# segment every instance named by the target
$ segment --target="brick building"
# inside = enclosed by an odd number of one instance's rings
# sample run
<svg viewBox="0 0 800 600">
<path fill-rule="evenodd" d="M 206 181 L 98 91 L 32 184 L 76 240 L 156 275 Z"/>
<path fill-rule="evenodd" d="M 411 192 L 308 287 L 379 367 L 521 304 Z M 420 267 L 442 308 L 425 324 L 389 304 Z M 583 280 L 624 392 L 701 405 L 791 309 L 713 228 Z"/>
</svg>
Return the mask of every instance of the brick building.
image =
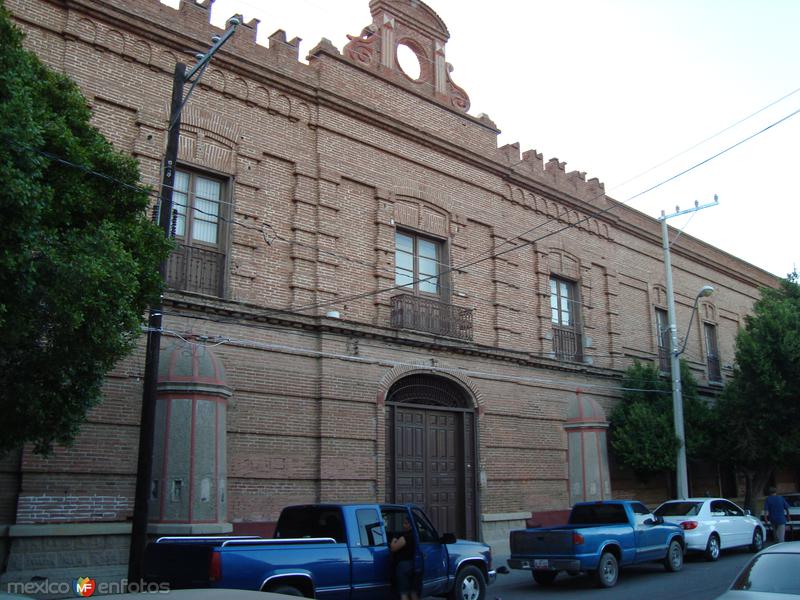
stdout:
<svg viewBox="0 0 800 600">
<path fill-rule="evenodd" d="M 175 196 L 177 249 L 169 262 L 151 512 L 154 532 L 267 532 L 284 504 L 317 501 L 415 501 L 426 506 L 440 528 L 502 545 L 508 528 L 521 525 L 532 512 L 542 519 L 577 500 L 637 495 L 653 502 L 667 496 L 666 488 L 637 489 L 634 480 L 608 464 L 605 447 L 606 416 L 620 395 L 620 375 L 635 359 L 665 363 L 666 300 L 659 223 L 605 195 L 603 183 L 516 144 L 497 147 L 498 128 L 487 115 L 470 116 L 468 94 L 453 82 L 444 51 L 450 32 L 434 11 L 417 0 L 371 0 L 372 22 L 341 51 L 324 39 L 301 61 L 297 41 L 277 30 L 266 47 L 255 43 L 257 21 L 245 24 L 212 62 L 183 113 Z M 39 574 L 73 576 L 79 567 L 100 578 L 124 575 L 133 499 L 145 344 L 107 377 L 104 402 L 90 413 L 75 446 L 44 460 L 27 450 L 0 461 L 0 549 L 7 558 L 6 582 Z M 220 30 L 208 24 L 210 4 L 184 0 L 177 11 L 154 0 L 6 0 L 30 50 L 77 81 L 93 110 L 95 125 L 119 148 L 140 160 L 144 184 L 159 182 L 175 62 L 194 63 L 188 48 L 204 49 Z M 679 331 L 686 326 L 698 290 L 709 283 L 717 292 L 701 301 L 685 354 L 705 396 L 712 398 L 730 372 L 736 331 L 763 286 L 777 283 L 773 276 L 686 234 L 672 253 Z M 409 48 L 420 62 L 419 77 L 411 78 L 396 64 L 397 47 Z M 717 474 L 692 473 L 695 487 L 717 486 Z"/>
</svg>

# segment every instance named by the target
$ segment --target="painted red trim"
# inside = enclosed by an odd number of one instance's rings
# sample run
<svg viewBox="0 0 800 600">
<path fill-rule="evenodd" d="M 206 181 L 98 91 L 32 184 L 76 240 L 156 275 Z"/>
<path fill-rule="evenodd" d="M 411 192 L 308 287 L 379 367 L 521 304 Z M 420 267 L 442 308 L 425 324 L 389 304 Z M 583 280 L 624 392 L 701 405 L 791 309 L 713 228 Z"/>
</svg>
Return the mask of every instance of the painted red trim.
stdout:
<svg viewBox="0 0 800 600">
<path fill-rule="evenodd" d="M 608 422 L 597 417 L 588 417 L 586 418 L 582 418 L 570 419 L 565 422 L 570 425 L 574 424 L 585 423 L 591 423 Z"/>
<path fill-rule="evenodd" d="M 219 431 L 219 422 L 220 418 L 219 409 L 219 405 L 215 403 L 215 422 L 214 465 L 214 479 L 212 487 L 214 491 L 214 498 L 208 500 L 214 502 L 215 512 L 215 520 L 219 523 L 219 497 L 220 493 L 219 486 L 219 475 L 218 471 L 219 467 L 219 450 L 220 446 Z"/>
<path fill-rule="evenodd" d="M 167 482 L 167 478 L 169 463 L 168 459 L 169 441 L 169 434 L 171 423 L 171 418 L 172 398 L 163 398 L 166 403 L 164 437 L 163 442 L 162 471 L 161 480 L 159 485 L 160 489 L 160 521 L 165 516 L 165 510 L 166 494 L 168 490 Z"/>
<path fill-rule="evenodd" d="M 583 494 L 583 498 L 584 502 L 587 498 L 586 491 L 586 463 L 585 448 L 584 431 L 580 431 L 581 457 L 582 478 Z"/>
<path fill-rule="evenodd" d="M 607 427 L 575 427 L 573 428 L 569 428 L 568 431 L 579 432 L 577 431 L 586 432 L 607 432 Z"/>
<path fill-rule="evenodd" d="M 584 432 L 582 429 L 580 432 L 581 460 L 582 480 L 583 495 L 582 498 L 585 502 L 587 498 L 586 489 L 586 464 L 585 445 Z M 579 420 L 584 420 L 583 407 L 580 397 L 580 393 L 579 389 L 576 389 L 576 395 L 578 407 Z"/>
<path fill-rule="evenodd" d="M 190 424 L 191 429 L 190 436 L 190 456 L 188 494 L 189 505 L 188 506 L 188 520 L 191 524 L 193 515 L 193 503 L 195 459 L 195 442 L 196 418 L 197 398 L 191 400 L 192 404 L 192 408 Z"/>
<path fill-rule="evenodd" d="M 600 484 L 600 490 L 601 500 L 605 500 L 604 489 L 604 485 L 603 462 L 601 452 L 601 447 L 599 442 L 600 438 L 598 433 L 595 437 L 597 453 L 598 465 L 598 471 L 600 479 L 599 486 Z"/>
<path fill-rule="evenodd" d="M 223 403 L 227 404 L 227 398 L 217 394 L 201 393 L 166 392 L 159 392 L 159 398 L 174 400 L 175 399 L 184 399 L 199 400 L 212 401 L 218 403 Z"/>
</svg>

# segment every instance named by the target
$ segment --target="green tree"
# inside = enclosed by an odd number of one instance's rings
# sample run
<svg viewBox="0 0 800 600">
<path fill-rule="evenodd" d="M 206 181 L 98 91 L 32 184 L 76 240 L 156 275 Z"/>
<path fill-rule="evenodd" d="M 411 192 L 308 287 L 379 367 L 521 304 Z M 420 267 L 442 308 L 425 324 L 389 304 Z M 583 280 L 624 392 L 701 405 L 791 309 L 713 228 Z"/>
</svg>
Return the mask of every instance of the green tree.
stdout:
<svg viewBox="0 0 800 600">
<path fill-rule="evenodd" d="M 755 502 L 777 467 L 795 465 L 800 458 L 800 287 L 797 272 L 788 275 L 776 289 L 761 289 L 761 298 L 754 304 L 753 313 L 745 317 L 745 326 L 737 335 L 734 371 L 715 409 L 716 433 L 716 450 L 720 461 L 732 466 L 745 476 L 746 484 L 745 506 L 755 511 Z"/>
<path fill-rule="evenodd" d="M 609 436 L 611 449 L 617 462 L 631 469 L 640 479 L 645 480 L 655 474 L 675 470 L 678 444 L 674 429 L 671 382 L 660 375 L 656 365 L 637 362 L 627 369 L 623 381 L 624 395 L 612 412 Z M 687 457 L 694 459 L 704 458 L 709 452 L 709 432 L 710 410 L 705 402 L 699 397 L 697 383 L 686 363 L 681 362 L 682 391 L 684 407 L 684 422 L 686 437 Z"/>
<path fill-rule="evenodd" d="M 148 194 L 138 188 L 139 173 L 136 161 L 117 152 L 90 123 L 91 112 L 75 83 L 41 64 L 36 56 L 22 48 L 22 34 L 11 22 L 9 14 L 0 0 L 0 129 L 4 137 L 0 151 L 0 351 L 0 453 L 32 441 L 36 452 L 47 453 L 54 444 L 69 444 L 85 419 L 86 411 L 98 402 L 105 373 L 134 346 L 148 302 L 156 298 L 162 286 L 157 267 L 170 248 L 159 229 L 147 220 Z"/>
</svg>

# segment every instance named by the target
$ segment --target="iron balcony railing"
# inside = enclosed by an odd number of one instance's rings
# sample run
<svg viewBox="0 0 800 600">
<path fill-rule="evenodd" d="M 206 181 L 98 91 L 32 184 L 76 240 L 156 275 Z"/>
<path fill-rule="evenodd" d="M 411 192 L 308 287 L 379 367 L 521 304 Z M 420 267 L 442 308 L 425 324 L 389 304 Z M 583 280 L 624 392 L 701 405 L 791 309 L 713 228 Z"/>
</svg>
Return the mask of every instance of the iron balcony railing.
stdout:
<svg viewBox="0 0 800 600">
<path fill-rule="evenodd" d="M 578 362 L 582 362 L 582 344 L 581 335 L 574 330 L 553 325 L 553 346 L 556 359 Z"/>
<path fill-rule="evenodd" d="M 663 346 L 658 346 L 658 355 L 659 371 L 662 373 L 667 373 L 671 371 L 670 353 L 668 348 Z"/>
<path fill-rule="evenodd" d="M 201 293 L 213 296 L 222 296 L 225 258 L 225 254 L 211 249 L 202 248 L 178 243 L 168 260 L 166 278 L 167 286 L 177 290 Z"/>
<path fill-rule="evenodd" d="M 391 323 L 392 327 L 426 332 L 438 335 L 469 340 L 473 340 L 473 309 L 464 308 L 431 299 L 409 294 L 400 294 L 391 298 Z"/>
<path fill-rule="evenodd" d="M 722 378 L 720 366 L 720 361 L 718 356 L 709 354 L 707 356 L 708 378 L 709 382 L 721 382 Z"/>
</svg>

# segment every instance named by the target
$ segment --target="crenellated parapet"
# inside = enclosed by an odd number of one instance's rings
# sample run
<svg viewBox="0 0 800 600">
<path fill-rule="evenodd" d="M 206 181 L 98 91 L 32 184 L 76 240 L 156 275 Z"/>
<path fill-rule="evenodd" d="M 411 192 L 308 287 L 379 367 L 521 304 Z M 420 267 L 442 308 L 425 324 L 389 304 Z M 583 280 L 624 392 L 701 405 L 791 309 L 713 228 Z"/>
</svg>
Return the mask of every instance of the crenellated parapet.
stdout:
<svg viewBox="0 0 800 600">
<path fill-rule="evenodd" d="M 517 142 L 498 147 L 499 156 L 511 168 L 513 172 L 549 186 L 595 206 L 606 206 L 605 185 L 596 178 L 586 179 L 586 173 L 578 170 L 566 172 L 566 162 L 561 161 L 557 158 L 552 158 L 544 163 L 542 154 L 534 150 L 524 151 L 520 157 L 520 144 Z"/>
<path fill-rule="evenodd" d="M 449 32 L 440 17 L 424 3 L 417 0 L 372 0 L 369 7 L 374 21 L 357 36 L 348 36 L 350 42 L 344 47 L 343 55 L 354 64 L 377 72 L 394 82 L 410 88 L 462 112 L 468 112 L 471 103 L 466 92 L 454 83 L 450 75 L 453 69 L 452 65 L 445 60 L 445 45 L 449 37 Z M 407 74 L 398 62 L 398 52 L 399 48 L 407 48 L 416 58 L 419 65 L 419 74 Z"/>
</svg>

